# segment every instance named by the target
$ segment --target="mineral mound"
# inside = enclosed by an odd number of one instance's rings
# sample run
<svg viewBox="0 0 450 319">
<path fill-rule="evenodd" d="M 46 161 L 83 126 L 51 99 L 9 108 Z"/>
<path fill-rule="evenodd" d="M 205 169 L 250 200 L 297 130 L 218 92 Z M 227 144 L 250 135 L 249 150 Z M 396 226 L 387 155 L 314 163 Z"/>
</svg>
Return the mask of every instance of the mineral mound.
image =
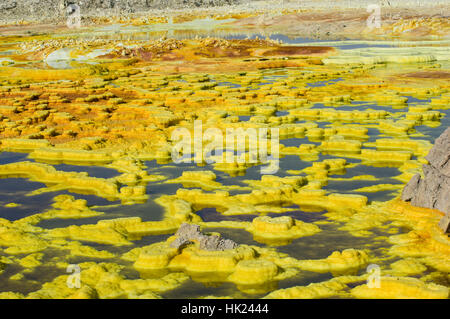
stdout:
<svg viewBox="0 0 450 319">
<path fill-rule="evenodd" d="M 445 233 L 450 231 L 450 143 L 450 127 L 443 132 L 441 136 L 436 139 L 435 144 L 426 157 L 430 165 L 423 165 L 423 177 L 419 174 L 414 175 L 404 188 L 402 194 L 401 199 L 405 201 L 411 201 L 411 205 L 440 210 L 446 214 L 440 221 L 439 225 Z"/>
</svg>

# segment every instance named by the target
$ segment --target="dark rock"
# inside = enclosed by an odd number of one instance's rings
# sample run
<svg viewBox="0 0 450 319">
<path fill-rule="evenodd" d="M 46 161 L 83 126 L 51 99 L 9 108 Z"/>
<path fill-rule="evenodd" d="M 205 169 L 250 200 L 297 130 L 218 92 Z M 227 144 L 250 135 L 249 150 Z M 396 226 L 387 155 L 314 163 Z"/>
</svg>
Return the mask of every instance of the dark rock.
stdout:
<svg viewBox="0 0 450 319">
<path fill-rule="evenodd" d="M 417 175 L 414 175 L 408 183 L 407 183 L 402 192 L 401 199 L 404 201 L 410 201 L 414 196 L 417 191 L 421 177 L 420 174 L 415 174 Z"/>
<path fill-rule="evenodd" d="M 439 227 L 445 232 L 443 233 L 450 233 L 450 214 L 446 214 L 440 221 L 439 223 Z"/>
<path fill-rule="evenodd" d="M 204 235 L 199 238 L 200 245 L 200 249 L 212 251 L 214 250 L 218 250 L 220 240 L 219 236 L 211 235 L 213 236 L 206 236 Z"/>
<path fill-rule="evenodd" d="M 219 250 L 224 250 L 237 248 L 239 246 L 235 242 L 229 239 L 221 239 L 221 241 L 219 243 Z"/>
<path fill-rule="evenodd" d="M 434 147 L 430 151 L 426 158 L 429 162 L 431 166 L 432 166 L 438 170 L 440 174 L 444 175 L 450 178 L 450 127 L 448 127 L 441 136 L 436 139 Z"/>
<path fill-rule="evenodd" d="M 0 4 L 0 10 L 9 10 L 15 8 L 17 5 L 16 1 L 11 1 L 7 0 L 5 1 L 1 1 Z"/>
<path fill-rule="evenodd" d="M 423 165 L 423 177 L 417 174 L 407 183 L 402 192 L 401 199 L 405 201 L 411 201 L 411 205 L 440 210 L 446 214 L 440 222 L 439 225 L 444 232 L 449 232 L 450 208 L 450 128 L 447 128 L 435 142 L 435 144 L 426 157 L 430 165 Z"/>
<path fill-rule="evenodd" d="M 193 224 L 183 223 L 175 234 L 176 238 L 170 245 L 170 247 L 177 248 L 190 244 L 194 240 L 199 242 L 199 248 L 204 250 L 213 251 L 231 249 L 235 249 L 238 245 L 234 241 L 227 239 L 223 239 L 218 236 L 214 235 L 206 235 L 200 232 L 200 226 Z"/>
<path fill-rule="evenodd" d="M 428 165 L 424 165 L 423 168 L 424 178 L 419 181 L 416 193 L 411 200 L 411 204 L 415 206 L 437 209 L 445 213 L 450 213 L 450 178 L 439 173 L 439 171 L 432 166 Z"/>
</svg>

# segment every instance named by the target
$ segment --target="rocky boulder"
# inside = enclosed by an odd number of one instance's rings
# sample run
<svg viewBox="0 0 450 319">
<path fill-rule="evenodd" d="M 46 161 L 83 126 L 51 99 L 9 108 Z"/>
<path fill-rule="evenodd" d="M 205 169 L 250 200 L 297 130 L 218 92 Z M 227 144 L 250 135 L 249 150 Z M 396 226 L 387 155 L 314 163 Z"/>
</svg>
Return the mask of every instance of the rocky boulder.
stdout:
<svg viewBox="0 0 450 319">
<path fill-rule="evenodd" d="M 444 131 L 440 137 L 436 139 L 435 144 L 426 157 L 430 165 L 423 165 L 423 177 L 419 174 L 414 175 L 404 188 L 400 199 L 406 201 L 410 201 L 412 205 L 440 210 L 446 214 L 441 220 L 439 225 L 444 232 L 450 232 L 450 127 Z"/>
<path fill-rule="evenodd" d="M 174 248 L 179 248 L 189 244 L 194 240 L 199 242 L 199 248 L 203 250 L 214 251 L 220 251 L 235 248 L 239 246 L 233 241 L 229 239 L 223 239 L 218 236 L 214 235 L 206 235 L 200 232 L 200 226 L 193 224 L 183 223 L 180 227 L 176 233 L 176 239 L 169 245 Z"/>
</svg>

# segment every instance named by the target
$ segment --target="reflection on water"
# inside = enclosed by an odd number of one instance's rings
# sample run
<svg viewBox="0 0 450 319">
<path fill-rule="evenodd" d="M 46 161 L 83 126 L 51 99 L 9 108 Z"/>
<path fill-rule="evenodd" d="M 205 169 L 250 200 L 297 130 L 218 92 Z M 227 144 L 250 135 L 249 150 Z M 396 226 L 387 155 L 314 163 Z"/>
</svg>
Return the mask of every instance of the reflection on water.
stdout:
<svg viewBox="0 0 450 319">
<path fill-rule="evenodd" d="M 31 159 L 27 158 L 28 154 L 26 153 L 21 153 L 2 151 L 4 152 L 0 152 L 0 164 L 5 164 L 23 161 L 27 160 L 28 161 L 34 161 Z"/>
<path fill-rule="evenodd" d="M 62 164 L 58 164 L 53 166 L 59 171 L 72 172 L 87 172 L 91 177 L 106 178 L 110 178 L 115 177 L 120 175 L 121 174 L 117 171 L 113 169 L 104 167 L 97 166 L 75 165 Z"/>
</svg>

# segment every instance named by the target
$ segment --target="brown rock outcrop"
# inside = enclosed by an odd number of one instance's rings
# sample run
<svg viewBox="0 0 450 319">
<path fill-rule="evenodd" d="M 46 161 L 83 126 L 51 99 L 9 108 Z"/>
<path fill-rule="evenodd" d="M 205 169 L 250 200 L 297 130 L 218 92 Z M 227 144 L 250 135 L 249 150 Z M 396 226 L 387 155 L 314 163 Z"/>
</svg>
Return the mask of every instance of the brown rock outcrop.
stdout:
<svg viewBox="0 0 450 319">
<path fill-rule="evenodd" d="M 439 225 L 444 232 L 450 232 L 450 127 L 443 132 L 441 136 L 436 139 L 435 144 L 426 157 L 430 165 L 423 165 L 423 177 L 419 174 L 414 175 L 404 188 L 400 199 L 406 201 L 411 201 L 411 205 L 440 210 L 446 214 L 441 220 Z"/>
</svg>

